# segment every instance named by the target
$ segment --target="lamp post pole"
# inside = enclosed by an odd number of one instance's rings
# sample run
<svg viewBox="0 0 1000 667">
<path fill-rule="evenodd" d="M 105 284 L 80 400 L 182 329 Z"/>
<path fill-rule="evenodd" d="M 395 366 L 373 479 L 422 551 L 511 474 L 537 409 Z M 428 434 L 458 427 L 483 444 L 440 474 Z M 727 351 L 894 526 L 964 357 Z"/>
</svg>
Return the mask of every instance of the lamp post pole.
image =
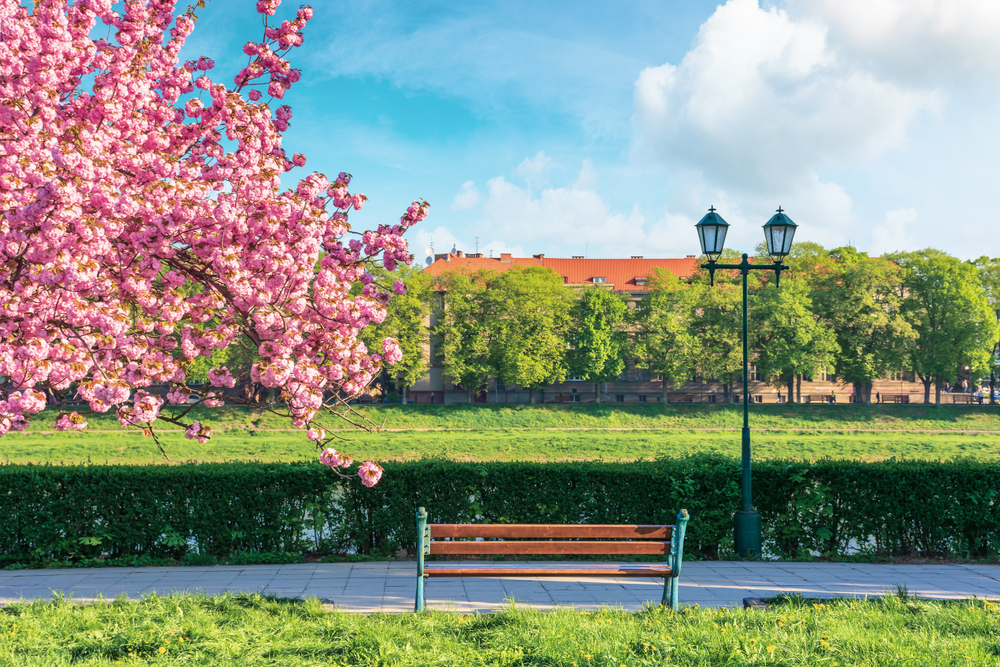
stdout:
<svg viewBox="0 0 1000 667">
<path fill-rule="evenodd" d="M 719 264 L 716 259 L 721 255 L 728 225 L 711 207 L 708 213 L 697 226 L 704 254 L 710 259 L 700 267 L 709 270 L 711 284 L 714 285 L 715 271 L 721 269 L 738 270 L 742 278 L 743 301 L 742 324 L 743 370 L 743 416 L 741 457 L 742 465 L 741 488 L 741 506 L 734 516 L 734 544 L 737 554 L 742 558 L 756 558 L 761 555 L 762 541 L 761 520 L 759 512 L 753 507 L 751 471 L 751 440 L 749 424 L 749 406 L 750 402 L 748 352 L 748 277 L 751 270 L 775 271 L 776 285 L 780 284 L 780 273 L 789 268 L 780 261 L 789 253 L 796 226 L 779 208 L 777 213 L 764 227 L 768 250 L 775 263 L 754 265 L 750 263 L 747 254 L 743 254 L 739 264 Z"/>
</svg>

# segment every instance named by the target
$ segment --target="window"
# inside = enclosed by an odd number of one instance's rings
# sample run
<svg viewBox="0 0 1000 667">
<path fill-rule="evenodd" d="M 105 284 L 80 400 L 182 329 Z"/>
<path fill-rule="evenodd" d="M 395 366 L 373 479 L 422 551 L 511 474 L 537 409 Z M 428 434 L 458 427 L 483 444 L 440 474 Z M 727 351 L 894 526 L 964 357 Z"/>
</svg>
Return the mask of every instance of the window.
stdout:
<svg viewBox="0 0 1000 667">
<path fill-rule="evenodd" d="M 641 278 L 637 277 L 634 281 L 637 286 L 644 286 L 648 283 L 646 278 Z"/>
<path fill-rule="evenodd" d="M 582 377 L 578 376 L 567 377 L 566 380 L 567 382 L 574 381 L 583 381 Z"/>
<path fill-rule="evenodd" d="M 643 382 L 648 382 L 650 379 L 650 373 L 648 369 L 638 369 L 636 372 L 636 381 Z"/>
<path fill-rule="evenodd" d="M 762 395 L 757 394 L 759 395 L 751 395 L 752 401 L 756 403 L 762 403 Z"/>
<path fill-rule="evenodd" d="M 572 395 L 571 396 L 571 402 L 579 403 L 580 401 L 580 395 L 578 394 L 574 394 Z"/>
<path fill-rule="evenodd" d="M 618 377 L 618 381 L 624 381 L 622 382 L 628 381 L 628 370 L 624 370 Z"/>
<path fill-rule="evenodd" d="M 505 384 L 497 381 L 496 386 L 496 391 L 506 391 L 507 389 Z"/>
<path fill-rule="evenodd" d="M 642 403 L 646 403 L 647 401 L 647 396 L 645 395 L 639 395 L 639 402 Z"/>
<path fill-rule="evenodd" d="M 624 401 L 624 395 L 619 394 L 615 394 L 615 401 L 619 403 L 623 403 Z"/>
<path fill-rule="evenodd" d="M 592 277 L 592 282 L 596 284 L 602 284 L 606 283 L 606 277 Z"/>
</svg>

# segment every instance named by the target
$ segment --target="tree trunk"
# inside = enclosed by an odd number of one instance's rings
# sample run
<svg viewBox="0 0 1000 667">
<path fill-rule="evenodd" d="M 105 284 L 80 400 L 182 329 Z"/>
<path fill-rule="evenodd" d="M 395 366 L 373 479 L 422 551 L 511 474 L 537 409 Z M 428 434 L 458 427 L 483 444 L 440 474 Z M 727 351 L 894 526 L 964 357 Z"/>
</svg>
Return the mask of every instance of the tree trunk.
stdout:
<svg viewBox="0 0 1000 667">
<path fill-rule="evenodd" d="M 600 387 L 600 382 L 595 382 L 595 401 L 597 404 L 601 404 Z"/>
<path fill-rule="evenodd" d="M 529 401 L 531 405 L 536 405 L 536 387 L 529 387 Z"/>
<path fill-rule="evenodd" d="M 929 376 L 926 378 L 919 376 L 920 379 L 924 387 L 924 404 L 930 404 L 930 390 L 932 378 Z"/>
<path fill-rule="evenodd" d="M 795 403 L 795 375 L 790 375 L 787 379 L 788 400 L 786 401 L 789 403 Z"/>
<path fill-rule="evenodd" d="M 796 403 L 801 404 L 802 402 L 801 391 L 802 375 L 798 374 L 796 377 Z"/>
<path fill-rule="evenodd" d="M 865 405 L 871 406 L 871 398 L 873 386 L 873 382 L 869 382 L 864 385 L 865 397 Z"/>
<path fill-rule="evenodd" d="M 401 387 L 401 402 L 404 406 L 407 402 L 407 393 L 408 387 L 404 383 Z"/>
<path fill-rule="evenodd" d="M 941 402 L 942 380 L 940 376 L 935 376 L 935 405 L 940 406 Z"/>
<path fill-rule="evenodd" d="M 669 383 L 667 378 L 664 374 L 662 382 L 662 400 L 664 404 L 668 404 L 668 397 Z"/>
<path fill-rule="evenodd" d="M 996 374 L 995 370 L 991 370 L 990 381 L 990 405 L 995 405 L 996 403 L 995 393 L 996 383 Z"/>
<path fill-rule="evenodd" d="M 471 404 L 474 402 L 474 388 L 470 386 L 470 387 L 467 388 L 468 396 L 468 403 Z"/>
</svg>

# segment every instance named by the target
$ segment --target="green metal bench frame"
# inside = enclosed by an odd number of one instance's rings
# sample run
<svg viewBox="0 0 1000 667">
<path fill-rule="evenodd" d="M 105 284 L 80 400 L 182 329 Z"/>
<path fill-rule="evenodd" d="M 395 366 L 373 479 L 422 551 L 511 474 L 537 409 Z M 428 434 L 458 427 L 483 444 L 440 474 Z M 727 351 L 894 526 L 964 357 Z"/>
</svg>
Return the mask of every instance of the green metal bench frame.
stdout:
<svg viewBox="0 0 1000 667">
<path fill-rule="evenodd" d="M 424 592 L 425 579 L 432 577 L 589 576 L 622 577 L 659 577 L 665 580 L 661 605 L 669 604 L 674 611 L 678 610 L 678 579 L 682 567 L 684 538 L 689 517 L 687 510 L 681 510 L 674 525 L 448 524 L 429 524 L 426 509 L 420 506 L 416 512 L 417 530 L 417 572 L 415 612 L 425 611 Z M 526 567 L 500 567 L 492 566 L 462 567 L 449 563 L 426 566 L 424 557 L 431 554 L 452 555 L 498 555 L 584 554 L 597 555 L 647 554 L 668 555 L 668 563 L 606 564 L 578 561 L 570 566 L 564 563 Z M 455 538 L 485 538 L 477 541 L 456 541 Z"/>
</svg>

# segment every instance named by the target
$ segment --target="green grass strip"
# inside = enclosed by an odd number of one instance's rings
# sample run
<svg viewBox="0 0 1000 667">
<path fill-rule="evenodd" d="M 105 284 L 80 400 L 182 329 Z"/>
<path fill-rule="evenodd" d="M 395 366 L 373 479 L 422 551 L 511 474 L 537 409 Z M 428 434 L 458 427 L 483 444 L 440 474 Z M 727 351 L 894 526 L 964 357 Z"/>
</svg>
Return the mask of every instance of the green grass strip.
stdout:
<svg viewBox="0 0 1000 667">
<path fill-rule="evenodd" d="M 350 666 L 533 666 L 598 667 L 743 665 L 828 666 L 865 665 L 875 667 L 1000 665 L 1000 605 L 981 601 L 935 602 L 893 598 L 813 604 L 791 601 L 766 610 L 684 608 L 679 615 L 655 606 L 633 613 L 610 609 L 589 613 L 563 609 L 548 612 L 510 608 L 496 614 L 470 615 L 443 612 L 363 615 L 327 611 L 316 601 L 281 600 L 250 594 L 210 597 L 196 595 L 148 596 L 135 603 L 122 599 L 82 606 L 62 601 L 11 605 L 0 610 L 0 664 L 30 667 L 131 665 Z"/>
</svg>

